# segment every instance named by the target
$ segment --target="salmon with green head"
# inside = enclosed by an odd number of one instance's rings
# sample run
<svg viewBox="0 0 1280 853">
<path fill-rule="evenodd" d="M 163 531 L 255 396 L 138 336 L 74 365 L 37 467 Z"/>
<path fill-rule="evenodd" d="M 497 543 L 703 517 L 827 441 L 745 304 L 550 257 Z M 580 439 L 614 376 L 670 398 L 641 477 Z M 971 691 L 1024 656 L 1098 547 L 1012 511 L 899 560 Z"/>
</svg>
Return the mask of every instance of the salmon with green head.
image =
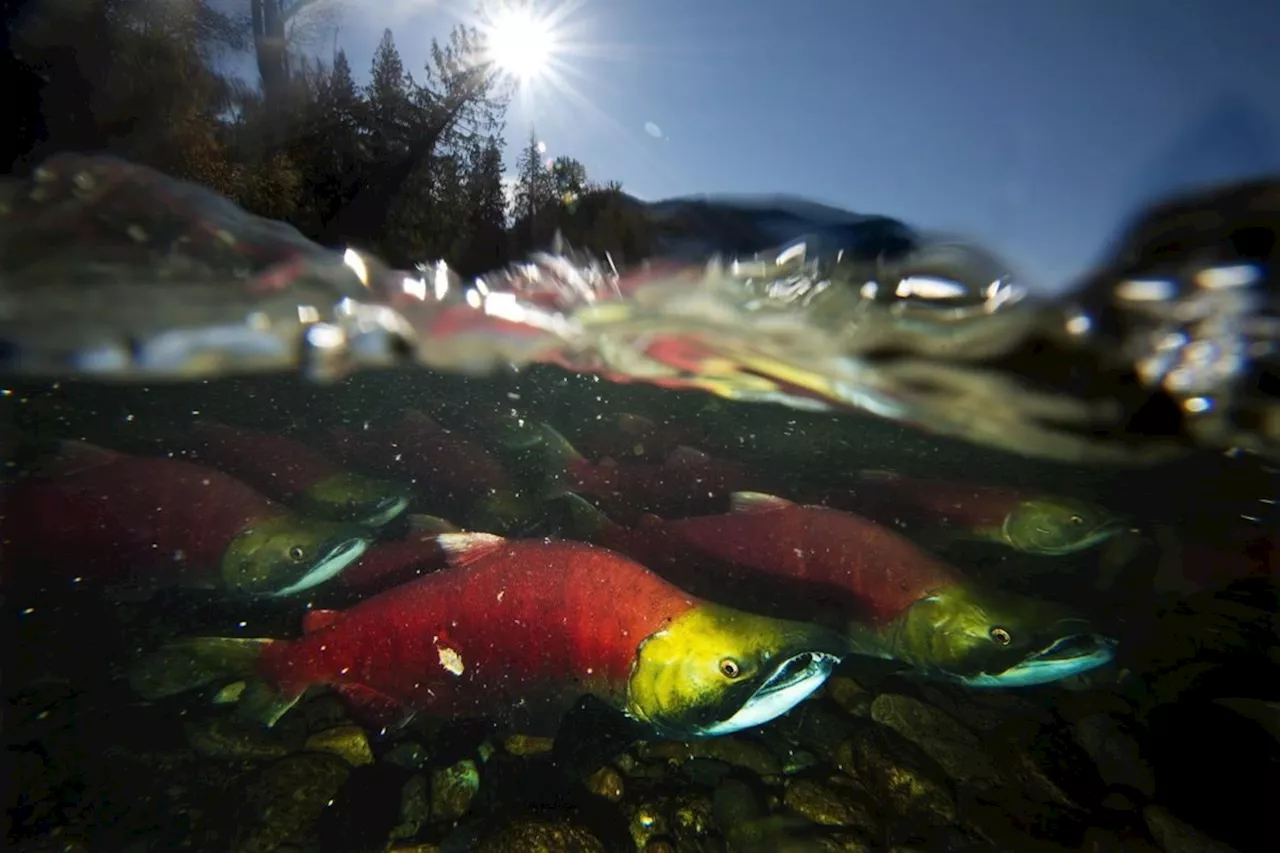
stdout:
<svg viewBox="0 0 1280 853">
<path fill-rule="evenodd" d="M 185 455 L 237 478 L 269 497 L 307 515 L 334 521 L 357 523 L 373 527 L 382 526 L 402 514 L 410 503 L 411 491 L 406 485 L 349 471 L 301 442 L 285 436 L 201 419 L 192 425 L 183 440 Z"/>
<path fill-rule="evenodd" d="M 842 633 L 851 653 L 898 660 L 919 672 L 984 687 L 1018 686 L 1053 681 L 1103 665 L 1112 659 L 1114 643 L 1081 616 L 1060 605 L 981 587 L 894 531 L 854 514 L 823 507 L 798 505 L 767 494 L 737 493 L 729 514 L 666 520 L 650 517 L 633 530 L 617 526 L 577 497 L 564 498 L 575 533 L 641 561 L 669 580 L 707 599 L 748 610 L 831 625 Z"/>
<path fill-rule="evenodd" d="M 668 738 L 714 736 L 760 725 L 789 710 L 823 684 L 844 649 L 841 637 L 816 625 L 741 612 L 694 598 L 628 558 L 590 544 L 549 540 L 506 540 L 490 534 L 443 534 L 438 540 L 452 566 L 373 596 L 343 612 L 312 611 L 305 636 L 293 641 L 198 638 L 177 643 L 140 662 L 132 681 L 141 694 L 154 699 L 219 678 L 246 677 L 253 683 L 242 712 L 271 725 L 310 687 L 329 687 L 345 698 L 355 715 L 382 726 L 402 722 L 417 713 L 443 718 L 490 716 L 525 731 L 552 731 L 562 714 L 588 693 Z"/>
</svg>

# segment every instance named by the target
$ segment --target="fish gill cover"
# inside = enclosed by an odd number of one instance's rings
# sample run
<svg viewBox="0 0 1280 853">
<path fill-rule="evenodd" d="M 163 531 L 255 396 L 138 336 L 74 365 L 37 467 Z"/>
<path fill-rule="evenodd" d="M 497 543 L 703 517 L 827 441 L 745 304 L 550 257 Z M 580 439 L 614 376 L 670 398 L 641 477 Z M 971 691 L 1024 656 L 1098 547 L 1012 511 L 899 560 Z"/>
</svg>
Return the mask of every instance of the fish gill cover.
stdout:
<svg viewBox="0 0 1280 853">
<path fill-rule="evenodd" d="M 1276 454 L 1280 437 L 1276 343 L 1280 330 L 1275 266 L 1280 215 L 1280 183 L 1266 179 L 1198 192 L 1151 208 L 1131 222 L 1106 262 L 1061 298 L 1045 299 L 988 251 L 881 216 L 859 215 L 797 199 L 688 198 L 643 205 L 652 233 L 649 257 L 619 270 L 611 256 L 593 257 L 556 240 L 549 251 L 465 282 L 442 262 L 399 272 L 354 249 L 334 250 L 312 243 L 290 226 L 251 215 L 213 192 L 118 159 L 60 153 L 27 178 L 5 184 L 0 225 L 0 369 L 9 374 L 145 381 L 293 370 L 322 381 L 361 369 L 408 364 L 473 375 L 544 362 L 620 381 L 699 389 L 730 399 L 768 401 L 810 410 L 860 410 L 974 442 L 1053 459 L 1146 462 L 1167 459 L 1196 446 Z"/>
</svg>

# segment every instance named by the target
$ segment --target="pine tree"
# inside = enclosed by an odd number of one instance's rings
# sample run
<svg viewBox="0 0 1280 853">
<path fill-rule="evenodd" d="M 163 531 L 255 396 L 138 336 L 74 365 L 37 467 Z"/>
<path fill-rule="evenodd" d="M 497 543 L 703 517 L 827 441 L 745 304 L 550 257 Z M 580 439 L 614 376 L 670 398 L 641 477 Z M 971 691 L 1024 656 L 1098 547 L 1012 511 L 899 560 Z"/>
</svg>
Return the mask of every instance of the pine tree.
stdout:
<svg viewBox="0 0 1280 853">
<path fill-rule="evenodd" d="M 586 170 L 582 163 L 572 157 L 560 156 L 553 161 L 551 171 L 557 199 L 563 204 L 568 204 L 580 197 L 587 190 L 588 184 Z"/>
<path fill-rule="evenodd" d="M 517 178 L 514 194 L 514 215 L 517 229 L 522 231 L 521 249 L 529 250 L 551 237 L 540 214 L 557 203 L 554 177 L 544 161 L 543 149 L 536 136 L 536 131 L 531 131 L 529 142 L 517 160 Z"/>
<path fill-rule="evenodd" d="M 507 261 L 507 203 L 502 154 L 502 139 L 491 135 L 473 152 L 468 175 L 467 195 L 468 207 L 467 239 L 466 246 L 458 262 L 459 270 L 466 275 L 477 275 Z"/>
</svg>

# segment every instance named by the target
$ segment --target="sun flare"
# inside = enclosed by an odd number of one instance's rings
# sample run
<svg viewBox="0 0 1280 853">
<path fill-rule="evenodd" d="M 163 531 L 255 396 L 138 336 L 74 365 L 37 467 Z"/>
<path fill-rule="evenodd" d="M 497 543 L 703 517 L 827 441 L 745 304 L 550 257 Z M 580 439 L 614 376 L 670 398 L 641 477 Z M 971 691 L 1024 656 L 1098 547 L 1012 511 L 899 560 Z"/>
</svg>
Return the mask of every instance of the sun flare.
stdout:
<svg viewBox="0 0 1280 853">
<path fill-rule="evenodd" d="M 487 57 L 496 67 L 522 83 L 531 82 L 545 75 L 556 56 L 558 46 L 556 28 L 548 17 L 541 15 L 529 5 L 503 5 L 489 16 L 480 29 L 487 40 Z"/>
</svg>

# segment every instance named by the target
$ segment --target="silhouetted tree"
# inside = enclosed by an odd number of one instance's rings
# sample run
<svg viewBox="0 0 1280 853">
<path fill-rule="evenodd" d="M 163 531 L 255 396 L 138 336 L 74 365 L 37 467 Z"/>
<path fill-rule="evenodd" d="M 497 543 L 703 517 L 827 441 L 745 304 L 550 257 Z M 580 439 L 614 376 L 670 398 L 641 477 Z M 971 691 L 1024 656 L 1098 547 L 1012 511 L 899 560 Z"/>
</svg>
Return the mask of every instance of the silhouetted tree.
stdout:
<svg viewBox="0 0 1280 853">
<path fill-rule="evenodd" d="M 58 150 L 104 151 L 153 166 L 175 176 L 205 184 L 255 212 L 291 222 L 305 234 L 328 245 L 360 244 L 401 267 L 443 258 L 467 275 L 479 274 L 533 248 L 546 248 L 557 228 L 576 246 L 630 258 L 644 253 L 641 207 L 614 186 L 593 182 L 581 162 L 563 155 L 549 165 L 533 134 L 514 168 L 514 207 L 509 207 L 502 135 L 508 85 L 480 58 L 484 49 L 475 30 L 459 26 L 432 47 L 429 63 L 416 77 L 407 70 L 388 29 L 376 49 L 366 85 L 358 85 L 345 52 L 336 49 L 327 62 L 300 52 L 294 29 L 302 13 L 324 8 L 324 0 L 252 0 L 245 5 L 199 0 L 66 0 L 34 4 L 28 14 L 9 22 L 17 88 L 6 91 L 10 103 L 26 105 L 24 112 L 9 117 L 24 143 L 9 156 L 22 169 Z M 247 80 L 223 70 L 236 64 L 219 61 L 236 56 L 257 61 L 258 78 Z"/>
</svg>

